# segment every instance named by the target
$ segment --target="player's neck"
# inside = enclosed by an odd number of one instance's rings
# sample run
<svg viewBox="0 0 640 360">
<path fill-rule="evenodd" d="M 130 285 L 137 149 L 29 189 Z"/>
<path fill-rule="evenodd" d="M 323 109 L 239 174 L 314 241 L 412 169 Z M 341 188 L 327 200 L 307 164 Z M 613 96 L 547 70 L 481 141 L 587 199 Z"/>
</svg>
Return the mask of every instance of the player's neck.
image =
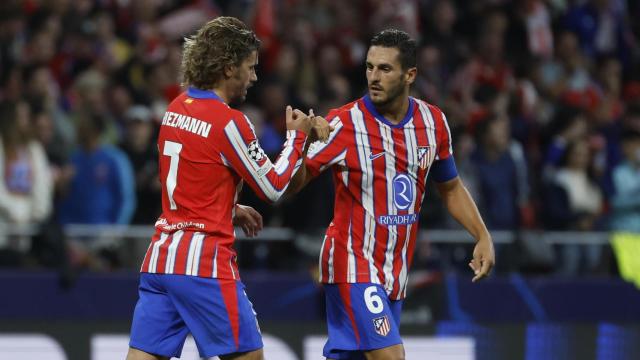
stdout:
<svg viewBox="0 0 640 360">
<path fill-rule="evenodd" d="M 224 86 L 220 85 L 221 86 L 216 86 L 212 89 L 209 90 L 212 91 L 218 96 L 222 99 L 225 104 L 229 104 L 230 100 L 230 97 Z"/>
<path fill-rule="evenodd" d="M 409 107 L 409 100 L 408 96 L 399 96 L 391 102 L 383 105 L 374 105 L 377 111 L 388 120 L 395 125 L 399 124 L 405 117 Z"/>
</svg>

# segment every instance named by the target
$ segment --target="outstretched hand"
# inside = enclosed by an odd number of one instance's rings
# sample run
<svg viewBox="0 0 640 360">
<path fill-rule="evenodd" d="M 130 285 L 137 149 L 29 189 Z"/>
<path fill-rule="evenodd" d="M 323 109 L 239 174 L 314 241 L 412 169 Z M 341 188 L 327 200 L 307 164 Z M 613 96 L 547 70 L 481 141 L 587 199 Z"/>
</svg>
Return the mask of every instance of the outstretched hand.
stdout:
<svg viewBox="0 0 640 360">
<path fill-rule="evenodd" d="M 296 130 L 304 132 L 307 136 L 310 135 L 312 128 L 314 123 L 310 117 L 299 109 L 294 109 L 290 106 L 286 106 L 286 126 L 287 130 Z"/>
<path fill-rule="evenodd" d="M 327 143 L 331 132 L 334 130 L 334 127 L 330 125 L 324 117 L 320 116 L 315 116 L 312 109 L 311 109 L 309 113 L 309 118 L 312 119 L 313 125 L 312 132 L 309 140 L 310 142 L 321 141 Z"/>
<path fill-rule="evenodd" d="M 474 247 L 473 258 L 469 264 L 470 268 L 474 271 L 474 276 L 472 280 L 474 282 L 478 281 L 488 276 L 495 263 L 495 255 L 493 245 L 491 239 L 484 239 L 478 241 Z"/>
<path fill-rule="evenodd" d="M 235 208 L 235 215 L 233 219 L 233 225 L 241 227 L 244 233 L 248 237 L 253 237 L 257 236 L 258 232 L 263 229 L 263 222 L 262 217 L 256 210 L 249 206 L 237 204 Z"/>
</svg>

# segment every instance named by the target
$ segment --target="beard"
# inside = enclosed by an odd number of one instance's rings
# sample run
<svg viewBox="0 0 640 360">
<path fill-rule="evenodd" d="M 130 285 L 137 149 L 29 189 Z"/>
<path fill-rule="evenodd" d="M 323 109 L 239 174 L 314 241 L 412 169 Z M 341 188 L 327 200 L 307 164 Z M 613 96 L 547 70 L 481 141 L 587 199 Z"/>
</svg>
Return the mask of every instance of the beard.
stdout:
<svg viewBox="0 0 640 360">
<path fill-rule="evenodd" d="M 247 97 L 248 89 L 252 86 L 251 82 L 250 84 L 246 86 L 244 85 L 240 86 L 234 91 L 232 96 L 230 100 L 230 105 L 241 105 L 246 99 L 246 95 Z"/>
<path fill-rule="evenodd" d="M 391 87 L 385 92 L 386 98 L 382 99 L 378 98 L 375 99 L 370 97 L 373 104 L 377 106 L 383 107 L 391 103 L 403 94 L 404 90 L 404 84 L 398 84 L 398 85 Z"/>
</svg>

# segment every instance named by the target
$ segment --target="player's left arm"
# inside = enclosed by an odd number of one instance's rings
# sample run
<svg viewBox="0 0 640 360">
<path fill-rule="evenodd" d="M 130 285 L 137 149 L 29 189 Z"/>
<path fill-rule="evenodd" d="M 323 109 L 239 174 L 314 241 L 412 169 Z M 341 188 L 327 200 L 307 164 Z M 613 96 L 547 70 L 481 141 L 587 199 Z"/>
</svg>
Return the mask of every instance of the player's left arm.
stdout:
<svg viewBox="0 0 640 360">
<path fill-rule="evenodd" d="M 473 236 L 476 241 L 472 259 L 469 264 L 475 275 L 472 280 L 477 281 L 488 276 L 495 262 L 495 256 L 492 238 L 483 221 L 474 201 L 458 175 L 454 160 L 450 130 L 445 116 L 436 106 L 428 105 L 435 121 L 437 144 L 435 160 L 431 168 L 431 175 L 435 181 L 439 193 L 450 214 Z"/>
<path fill-rule="evenodd" d="M 437 189 L 443 201 L 449 212 L 475 239 L 476 243 L 473 254 L 473 258 L 469 264 L 475 275 L 473 279 L 474 282 L 488 276 L 495 262 L 495 257 L 492 238 L 483 221 L 475 203 L 462 181 L 457 175 L 453 178 L 444 182 L 436 182 Z"/>
</svg>

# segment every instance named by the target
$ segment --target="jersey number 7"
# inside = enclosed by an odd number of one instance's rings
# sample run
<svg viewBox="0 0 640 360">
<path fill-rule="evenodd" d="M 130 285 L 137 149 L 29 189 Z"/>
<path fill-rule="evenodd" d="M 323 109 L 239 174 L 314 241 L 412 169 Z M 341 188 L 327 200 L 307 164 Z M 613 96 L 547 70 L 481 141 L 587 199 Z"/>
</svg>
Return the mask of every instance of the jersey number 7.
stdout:
<svg viewBox="0 0 640 360">
<path fill-rule="evenodd" d="M 163 151 L 163 155 L 170 156 L 170 163 L 169 170 L 167 175 L 166 182 L 167 192 L 170 204 L 170 210 L 176 210 L 177 206 L 173 197 L 173 194 L 177 185 L 177 176 L 179 161 L 180 159 L 179 154 L 182 148 L 182 144 L 180 143 L 169 141 L 165 141 Z"/>
</svg>

